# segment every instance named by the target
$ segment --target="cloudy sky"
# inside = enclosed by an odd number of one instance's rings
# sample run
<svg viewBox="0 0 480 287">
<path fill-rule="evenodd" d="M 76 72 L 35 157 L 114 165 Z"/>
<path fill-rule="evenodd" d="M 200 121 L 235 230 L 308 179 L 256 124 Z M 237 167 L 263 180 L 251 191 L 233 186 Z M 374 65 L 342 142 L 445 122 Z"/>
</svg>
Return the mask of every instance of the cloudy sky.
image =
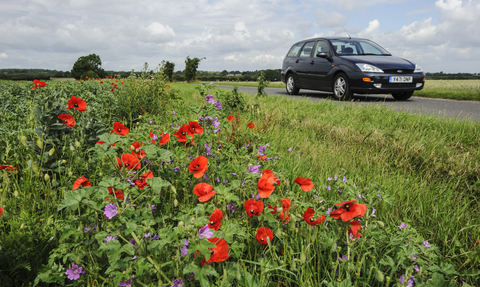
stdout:
<svg viewBox="0 0 480 287">
<path fill-rule="evenodd" d="M 135 0 L 0 0 L 0 68 L 42 68 L 68 71 L 79 57 L 94 53 L 100 56 L 104 70 L 140 70 L 146 61 L 153 69 L 163 60 L 175 62 L 175 70 L 183 70 L 186 57 L 207 57 L 200 63 L 199 70 L 209 71 L 236 70 L 240 71 L 281 68 L 283 58 L 293 43 L 305 39 L 320 36 L 346 36 L 343 26 L 351 36 L 368 38 L 378 43 L 394 55 L 406 58 L 420 65 L 427 72 L 455 73 L 459 72 L 480 73 L 480 0 L 268 0 L 159 0 L 155 1 Z"/>
</svg>

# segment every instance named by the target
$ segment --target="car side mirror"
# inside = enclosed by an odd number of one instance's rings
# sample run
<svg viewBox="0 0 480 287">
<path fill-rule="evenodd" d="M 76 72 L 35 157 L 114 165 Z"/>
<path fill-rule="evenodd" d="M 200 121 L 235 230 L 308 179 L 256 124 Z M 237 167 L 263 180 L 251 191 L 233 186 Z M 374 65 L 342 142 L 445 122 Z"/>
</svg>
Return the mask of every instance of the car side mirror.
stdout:
<svg viewBox="0 0 480 287">
<path fill-rule="evenodd" d="M 324 58 L 328 58 L 329 56 L 327 52 L 318 52 L 316 55 L 316 57 Z"/>
</svg>

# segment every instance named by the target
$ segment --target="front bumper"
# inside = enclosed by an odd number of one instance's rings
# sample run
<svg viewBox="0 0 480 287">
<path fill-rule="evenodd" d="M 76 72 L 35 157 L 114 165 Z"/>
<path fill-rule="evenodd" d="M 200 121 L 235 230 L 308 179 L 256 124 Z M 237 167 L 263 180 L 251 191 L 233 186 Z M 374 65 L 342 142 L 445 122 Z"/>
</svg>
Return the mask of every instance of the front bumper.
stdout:
<svg viewBox="0 0 480 287">
<path fill-rule="evenodd" d="M 424 73 L 395 74 L 383 73 L 364 73 L 360 72 L 358 73 L 353 73 L 349 74 L 350 90 L 355 93 L 364 94 L 383 94 L 400 93 L 423 89 L 425 81 L 425 77 Z M 391 76 L 412 76 L 413 80 L 412 83 L 390 83 L 389 80 Z M 364 79 L 371 79 L 369 81 Z"/>
</svg>

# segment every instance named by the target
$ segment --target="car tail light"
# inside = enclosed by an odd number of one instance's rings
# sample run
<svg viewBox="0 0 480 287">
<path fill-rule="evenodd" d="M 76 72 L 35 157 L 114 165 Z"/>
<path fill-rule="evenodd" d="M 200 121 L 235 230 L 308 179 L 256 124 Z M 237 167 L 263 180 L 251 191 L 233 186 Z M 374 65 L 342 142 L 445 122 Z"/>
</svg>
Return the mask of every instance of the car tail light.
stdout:
<svg viewBox="0 0 480 287">
<path fill-rule="evenodd" d="M 364 77 L 363 80 L 365 82 L 371 82 L 371 79 L 367 77 Z"/>
</svg>

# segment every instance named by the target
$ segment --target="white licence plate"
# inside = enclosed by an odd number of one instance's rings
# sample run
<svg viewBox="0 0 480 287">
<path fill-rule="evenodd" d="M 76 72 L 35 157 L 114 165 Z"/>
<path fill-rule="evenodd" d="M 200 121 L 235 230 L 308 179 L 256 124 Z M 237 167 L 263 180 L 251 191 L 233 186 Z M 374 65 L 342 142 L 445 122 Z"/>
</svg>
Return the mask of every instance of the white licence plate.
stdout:
<svg viewBox="0 0 480 287">
<path fill-rule="evenodd" d="M 390 76 L 389 78 L 389 82 L 392 83 L 412 83 L 413 81 L 413 77 L 411 76 Z"/>
</svg>

